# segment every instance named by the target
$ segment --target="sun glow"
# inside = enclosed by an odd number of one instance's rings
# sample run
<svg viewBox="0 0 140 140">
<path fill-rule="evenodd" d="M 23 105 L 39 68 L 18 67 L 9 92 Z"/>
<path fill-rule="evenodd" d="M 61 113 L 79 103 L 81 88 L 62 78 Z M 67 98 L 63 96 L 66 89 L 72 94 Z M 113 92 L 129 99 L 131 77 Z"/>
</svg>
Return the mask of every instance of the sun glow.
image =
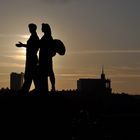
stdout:
<svg viewBox="0 0 140 140">
<path fill-rule="evenodd" d="M 21 60 L 25 60 L 26 58 L 26 49 L 25 48 L 21 48 L 16 52 L 15 59 Z"/>
<path fill-rule="evenodd" d="M 21 54 L 25 56 L 26 54 L 26 48 L 21 48 L 20 50 Z"/>
<path fill-rule="evenodd" d="M 28 39 L 30 35 L 20 35 L 21 38 Z"/>
</svg>

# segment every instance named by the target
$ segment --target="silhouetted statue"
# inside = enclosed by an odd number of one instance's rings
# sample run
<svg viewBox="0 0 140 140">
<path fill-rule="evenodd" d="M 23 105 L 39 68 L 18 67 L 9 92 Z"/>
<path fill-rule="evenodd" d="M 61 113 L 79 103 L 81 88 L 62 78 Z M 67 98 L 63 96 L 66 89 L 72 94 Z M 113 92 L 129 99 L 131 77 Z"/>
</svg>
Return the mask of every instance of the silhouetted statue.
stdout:
<svg viewBox="0 0 140 140">
<path fill-rule="evenodd" d="M 64 43 L 60 40 L 58 39 L 54 39 L 53 44 L 53 45 L 55 52 L 59 54 L 60 55 L 64 55 L 66 51 Z"/>
<path fill-rule="evenodd" d="M 55 56 L 56 52 L 54 49 L 53 44 L 53 40 L 50 26 L 48 25 L 50 24 L 43 23 L 42 26 L 42 31 L 44 34 L 40 40 L 40 44 L 39 61 L 40 74 L 41 78 L 40 85 L 41 91 L 46 92 L 44 91 L 48 91 L 48 77 L 50 78 L 51 86 L 51 91 L 55 91 L 55 77 L 53 69 L 53 62 L 52 57 Z"/>
<path fill-rule="evenodd" d="M 25 68 L 24 79 L 24 83 L 21 90 L 24 94 L 24 92 L 27 93 L 28 93 L 31 85 L 33 79 L 33 81 L 36 89 L 37 87 L 38 89 L 38 83 L 37 68 L 38 60 L 37 53 L 39 49 L 39 38 L 36 31 L 37 29 L 37 25 L 32 23 L 28 25 L 29 31 L 31 34 L 27 42 L 27 44 L 24 44 L 20 42 L 17 44 L 15 45 L 18 47 L 25 47 L 26 49 L 26 59 Z"/>
</svg>

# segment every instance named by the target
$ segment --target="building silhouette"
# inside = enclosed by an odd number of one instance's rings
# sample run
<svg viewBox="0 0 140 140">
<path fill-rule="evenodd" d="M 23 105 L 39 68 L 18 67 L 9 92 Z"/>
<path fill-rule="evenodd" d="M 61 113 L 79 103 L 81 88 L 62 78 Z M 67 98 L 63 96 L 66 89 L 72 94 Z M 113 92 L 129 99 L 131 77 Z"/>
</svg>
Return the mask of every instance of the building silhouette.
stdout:
<svg viewBox="0 0 140 140">
<path fill-rule="evenodd" d="M 24 73 L 20 72 L 22 73 L 18 73 L 12 72 L 10 75 L 10 89 L 13 90 L 17 90 L 21 89 L 22 85 L 23 85 Z"/>
<path fill-rule="evenodd" d="M 106 79 L 103 67 L 102 70 L 101 77 L 98 79 L 84 78 L 80 78 L 82 79 L 77 80 L 77 90 L 84 93 L 90 93 L 105 94 L 103 93 L 107 94 L 111 94 L 112 91 L 111 86 L 111 81 L 110 79 Z"/>
</svg>

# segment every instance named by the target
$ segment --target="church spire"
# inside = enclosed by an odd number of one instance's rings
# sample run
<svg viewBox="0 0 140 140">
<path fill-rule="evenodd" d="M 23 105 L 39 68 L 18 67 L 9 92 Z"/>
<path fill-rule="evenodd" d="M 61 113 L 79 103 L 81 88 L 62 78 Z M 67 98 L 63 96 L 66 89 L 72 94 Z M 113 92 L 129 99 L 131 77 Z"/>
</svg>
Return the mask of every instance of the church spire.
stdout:
<svg viewBox="0 0 140 140">
<path fill-rule="evenodd" d="M 103 80 L 107 79 L 105 77 L 104 70 L 104 66 L 102 66 L 102 68 L 101 79 Z"/>
</svg>

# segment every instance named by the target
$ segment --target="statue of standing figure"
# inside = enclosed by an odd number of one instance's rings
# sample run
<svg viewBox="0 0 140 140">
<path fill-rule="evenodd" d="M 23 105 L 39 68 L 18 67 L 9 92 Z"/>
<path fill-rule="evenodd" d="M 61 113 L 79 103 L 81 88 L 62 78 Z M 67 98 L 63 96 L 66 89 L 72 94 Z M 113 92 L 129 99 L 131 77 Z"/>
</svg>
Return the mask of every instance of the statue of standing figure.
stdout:
<svg viewBox="0 0 140 140">
<path fill-rule="evenodd" d="M 48 78 L 50 79 L 51 85 L 51 92 L 55 92 L 56 91 L 55 84 L 55 76 L 53 68 L 53 58 L 56 54 L 57 53 L 60 55 L 64 55 L 66 50 L 65 51 L 65 47 L 62 41 L 58 39 L 53 39 L 51 30 L 50 25 L 46 23 L 42 23 L 42 25 L 41 29 L 44 34 L 40 40 L 36 32 L 37 28 L 38 27 L 34 24 L 32 23 L 28 25 L 31 35 L 29 39 L 28 38 L 27 44 L 24 44 L 20 42 L 15 46 L 20 47 L 26 47 L 26 61 L 25 66 L 24 83 L 21 90 L 24 93 L 28 93 L 30 89 L 32 81 L 34 82 L 36 92 L 41 92 L 41 94 L 48 93 Z M 38 51 L 39 53 L 39 58 L 37 55 Z"/>
</svg>

